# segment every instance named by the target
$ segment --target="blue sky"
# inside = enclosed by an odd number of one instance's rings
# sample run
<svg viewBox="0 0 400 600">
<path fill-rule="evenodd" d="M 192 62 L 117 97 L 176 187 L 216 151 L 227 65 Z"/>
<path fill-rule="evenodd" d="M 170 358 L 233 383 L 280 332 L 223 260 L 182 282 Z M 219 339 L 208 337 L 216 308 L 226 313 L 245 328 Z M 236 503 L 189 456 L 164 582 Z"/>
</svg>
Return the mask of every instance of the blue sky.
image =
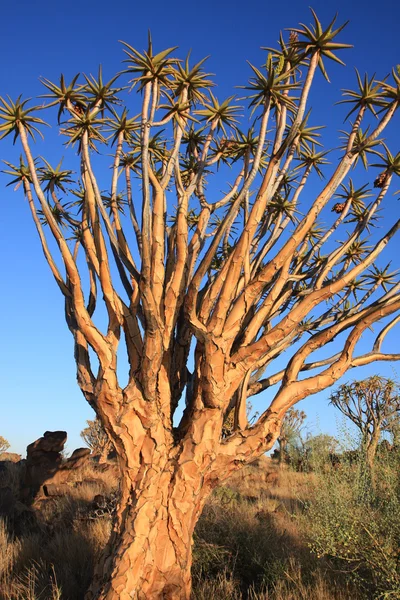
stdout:
<svg viewBox="0 0 400 600">
<path fill-rule="evenodd" d="M 140 50 L 147 45 L 147 29 L 151 29 L 155 48 L 159 50 L 178 44 L 181 57 L 191 49 L 194 61 L 211 54 L 206 70 L 216 74 L 216 93 L 221 97 L 237 93 L 233 86 L 246 83 L 250 74 L 246 59 L 258 66 L 266 57 L 260 46 L 275 46 L 280 29 L 296 27 L 299 22 L 310 23 L 309 3 L 298 0 L 271 3 L 255 1 L 244 2 L 168 2 L 136 3 L 120 0 L 113 12 L 105 1 L 69 3 L 23 0 L 18 3 L 5 3 L 2 7 L 2 29 L 0 39 L 0 94 L 36 96 L 44 91 L 37 78 L 43 76 L 56 81 L 62 71 L 68 79 L 78 72 L 95 73 L 101 62 L 106 80 L 120 69 L 123 55 L 119 40 L 124 40 Z M 0 295 L 1 343 L 0 351 L 1 409 L 0 433 L 10 441 L 14 451 L 23 453 L 26 445 L 49 429 L 65 429 L 68 433 L 68 451 L 82 444 L 78 434 L 91 414 L 76 384 L 72 339 L 64 321 L 62 300 L 47 268 L 22 194 L 5 187 L 8 178 L 0 174 L 2 216 L 0 224 L 0 249 L 2 281 L 7 283 Z M 315 0 L 312 5 L 323 24 L 327 24 L 337 10 L 340 22 L 351 20 L 340 39 L 353 44 L 355 48 L 340 54 L 348 67 L 329 64 L 330 85 L 318 76 L 314 90 L 315 112 L 313 123 L 328 125 L 324 138 L 329 147 L 337 145 L 336 130 L 342 127 L 344 108 L 333 106 L 340 98 L 340 88 L 354 87 L 354 67 L 383 78 L 400 59 L 400 39 L 398 35 L 400 8 L 398 4 L 388 0 L 372 3 L 359 0 L 330 2 Z M 300 406 L 308 413 L 311 426 L 318 422 L 320 430 L 335 432 L 335 413 L 327 407 L 327 391 L 317 399 L 308 399 Z M 349 377 L 362 377 L 377 372 L 393 377 L 393 366 L 384 364 L 352 372 Z M 53 146 L 39 143 L 36 152 L 56 164 L 63 153 L 59 145 L 53 158 Z M 0 143 L 0 158 L 13 161 L 20 155 L 8 139 Z M 393 211 L 400 205 L 393 199 Z"/>
</svg>

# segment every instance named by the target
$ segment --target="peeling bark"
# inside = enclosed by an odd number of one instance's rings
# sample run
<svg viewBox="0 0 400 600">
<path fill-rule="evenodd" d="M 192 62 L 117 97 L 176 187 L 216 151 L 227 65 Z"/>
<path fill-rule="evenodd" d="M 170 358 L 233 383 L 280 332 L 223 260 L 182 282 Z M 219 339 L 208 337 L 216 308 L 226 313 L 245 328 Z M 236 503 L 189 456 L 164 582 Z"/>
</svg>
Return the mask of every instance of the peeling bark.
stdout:
<svg viewBox="0 0 400 600">
<path fill-rule="evenodd" d="M 127 503 L 124 508 L 120 504 L 118 517 L 108 546 L 102 561 L 98 567 L 91 587 L 86 596 L 86 600 L 146 600 L 150 599 L 189 600 L 191 590 L 191 552 L 193 531 L 202 507 L 201 499 L 193 495 L 183 480 L 170 481 L 174 474 L 168 471 L 157 473 L 151 468 L 139 485 L 146 487 L 139 493 L 132 488 L 127 494 Z M 199 480 L 197 487 L 201 487 Z"/>
<path fill-rule="evenodd" d="M 180 455 L 166 460 L 165 455 L 158 451 L 154 442 L 147 436 L 142 445 L 141 456 L 142 464 L 132 480 L 130 468 L 123 469 L 121 480 L 121 495 L 110 540 L 95 573 L 92 584 L 84 600 L 146 600 L 150 599 L 189 600 L 191 591 L 191 575 L 193 532 L 206 500 L 215 482 L 206 478 L 193 456 L 194 443 L 181 445 Z"/>
</svg>

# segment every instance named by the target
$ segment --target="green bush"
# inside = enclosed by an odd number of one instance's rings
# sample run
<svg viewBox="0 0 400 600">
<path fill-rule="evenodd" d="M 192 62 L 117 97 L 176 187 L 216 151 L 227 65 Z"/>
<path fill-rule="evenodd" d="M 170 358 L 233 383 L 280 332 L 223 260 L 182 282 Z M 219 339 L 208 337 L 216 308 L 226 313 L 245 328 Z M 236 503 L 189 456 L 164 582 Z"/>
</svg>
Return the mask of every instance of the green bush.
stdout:
<svg viewBox="0 0 400 600">
<path fill-rule="evenodd" d="M 381 454 L 372 473 L 368 468 L 365 459 L 360 455 L 354 464 L 343 463 L 337 470 L 332 469 L 325 473 L 321 472 L 316 475 L 305 515 L 310 541 L 310 548 L 319 557 L 325 557 L 332 561 L 335 568 L 340 568 L 356 579 L 358 585 L 366 590 L 369 597 L 385 599 L 400 598 L 400 489 L 399 475 L 400 457 L 395 451 Z"/>
</svg>

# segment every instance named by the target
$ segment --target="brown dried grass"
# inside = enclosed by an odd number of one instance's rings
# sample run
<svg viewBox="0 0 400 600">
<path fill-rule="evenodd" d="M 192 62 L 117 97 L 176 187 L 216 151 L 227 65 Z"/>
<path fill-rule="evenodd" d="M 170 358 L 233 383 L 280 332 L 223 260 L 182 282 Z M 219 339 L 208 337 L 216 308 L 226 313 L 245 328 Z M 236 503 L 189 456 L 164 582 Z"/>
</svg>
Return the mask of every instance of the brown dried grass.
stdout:
<svg viewBox="0 0 400 600">
<path fill-rule="evenodd" d="M 262 459 L 233 477 L 214 493 L 207 504 L 196 531 L 195 538 L 193 575 L 194 579 L 193 600 L 344 600 L 361 598 L 339 577 L 332 576 L 323 563 L 310 554 L 296 518 L 309 491 L 310 475 L 280 470 L 270 459 Z M 115 478 L 109 472 L 100 475 L 103 483 L 98 490 L 93 484 L 72 488 L 67 496 L 42 504 L 38 527 L 15 540 L 7 529 L 7 524 L 0 521 L 0 600 L 82 600 L 91 579 L 94 566 L 110 534 L 110 519 L 89 520 L 82 518 L 96 493 L 104 493 L 104 487 L 110 492 L 116 486 Z M 99 474 L 89 466 L 79 478 L 99 478 Z M 269 484 L 267 474 L 272 471 L 279 473 L 275 485 Z"/>
</svg>

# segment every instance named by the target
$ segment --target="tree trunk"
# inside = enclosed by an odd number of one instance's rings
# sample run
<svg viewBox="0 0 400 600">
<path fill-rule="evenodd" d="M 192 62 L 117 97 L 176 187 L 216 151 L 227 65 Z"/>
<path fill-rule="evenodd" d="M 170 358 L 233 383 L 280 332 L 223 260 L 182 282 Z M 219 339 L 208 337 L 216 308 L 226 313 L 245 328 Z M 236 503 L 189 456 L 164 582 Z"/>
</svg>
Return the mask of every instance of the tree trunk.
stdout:
<svg viewBox="0 0 400 600">
<path fill-rule="evenodd" d="M 367 464 L 371 471 L 372 471 L 374 464 L 375 458 L 380 437 L 381 434 L 380 429 L 377 429 L 372 435 L 366 450 L 366 454 Z"/>
<path fill-rule="evenodd" d="M 109 448 L 104 448 L 99 455 L 99 464 L 102 464 L 107 463 L 109 451 Z"/>
<path fill-rule="evenodd" d="M 106 414 L 111 432 L 118 427 L 118 433 L 113 439 L 120 466 L 120 497 L 109 542 L 96 568 L 92 583 L 84 600 L 189 600 L 191 593 L 191 575 L 193 532 L 208 496 L 213 488 L 250 460 L 255 458 L 274 444 L 279 430 L 275 416 L 271 417 L 270 434 L 264 426 L 262 437 L 254 437 L 244 451 L 239 446 L 244 440 L 237 435 L 236 445 L 230 447 L 219 443 L 223 414 L 218 407 L 195 409 L 185 427 L 181 426 L 182 438 L 178 441 L 155 413 L 155 407 L 160 409 L 160 403 L 141 402 L 139 396 L 134 409 L 119 413 L 118 423 L 109 407 L 112 402 L 101 401 L 110 414 Z"/>
<path fill-rule="evenodd" d="M 84 600 L 189 600 L 191 592 L 191 575 L 193 531 L 200 515 L 211 486 L 204 486 L 196 464 L 185 464 L 185 474 L 181 469 L 174 471 L 167 466 L 158 473 L 150 468 L 134 489 L 126 474 L 123 480 L 120 505 L 118 509 L 112 535 Z"/>
<path fill-rule="evenodd" d="M 286 455 L 287 441 L 284 439 L 278 439 L 279 447 L 279 464 L 280 468 L 283 468 L 286 461 Z"/>
</svg>

